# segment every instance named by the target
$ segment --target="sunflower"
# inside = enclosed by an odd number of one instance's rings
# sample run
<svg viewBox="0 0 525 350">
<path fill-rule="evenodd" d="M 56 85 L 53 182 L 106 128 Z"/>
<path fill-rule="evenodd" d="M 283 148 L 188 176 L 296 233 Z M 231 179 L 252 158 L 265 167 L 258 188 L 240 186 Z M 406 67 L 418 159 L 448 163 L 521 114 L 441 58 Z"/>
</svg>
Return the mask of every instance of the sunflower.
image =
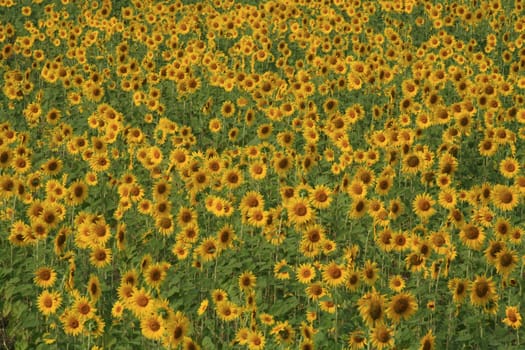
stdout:
<svg viewBox="0 0 525 350">
<path fill-rule="evenodd" d="M 31 162 L 28 156 L 26 155 L 17 155 L 19 156 L 15 156 L 11 162 L 11 166 L 16 173 L 19 174 L 23 174 L 27 172 L 31 167 Z"/>
<path fill-rule="evenodd" d="M 500 161 L 499 166 L 499 170 L 502 175 L 506 178 L 512 178 L 518 175 L 520 167 L 519 163 L 515 158 L 511 157 L 508 157 Z"/>
<path fill-rule="evenodd" d="M 123 284 L 129 285 L 133 287 L 137 285 L 138 283 L 138 273 L 136 269 L 132 269 L 127 271 L 122 275 L 122 276 L 120 280 L 122 285 Z"/>
<path fill-rule="evenodd" d="M 249 350 L 260 350 L 264 349 L 266 341 L 264 336 L 262 332 L 258 331 L 249 331 L 247 339 L 247 345 Z"/>
<path fill-rule="evenodd" d="M 353 270 L 348 271 L 348 276 L 346 280 L 345 286 L 348 290 L 352 292 L 357 290 L 360 287 L 361 283 L 361 272 L 356 270 L 351 269 Z"/>
<path fill-rule="evenodd" d="M 494 186 L 493 190 L 492 199 L 493 204 L 499 209 L 505 211 L 509 211 L 514 209 L 519 203 L 519 197 L 514 189 L 510 187 L 503 185 L 498 184 Z"/>
<path fill-rule="evenodd" d="M 404 289 L 405 285 L 405 279 L 400 275 L 393 275 L 389 280 L 389 288 L 393 291 L 398 293 L 400 292 Z"/>
<path fill-rule="evenodd" d="M 80 180 L 77 180 L 71 184 L 68 190 L 68 204 L 74 205 L 74 206 L 82 204 L 87 198 L 88 196 L 88 187 L 86 183 L 82 180 L 78 179 Z"/>
<path fill-rule="evenodd" d="M 4 169 L 8 168 L 11 164 L 13 157 L 13 151 L 9 148 L 5 146 L 1 146 L 3 147 L 0 147 L 0 169 Z"/>
<path fill-rule="evenodd" d="M 522 323 L 522 318 L 520 314 L 517 306 L 507 306 L 505 310 L 505 315 L 506 317 L 501 321 L 505 324 L 510 327 L 517 330 L 517 329 L 521 327 Z"/>
<path fill-rule="evenodd" d="M 503 249 L 496 254 L 496 259 L 495 264 L 497 272 L 507 278 L 510 273 L 515 269 L 517 265 L 519 260 L 516 251 L 504 247 Z"/>
<path fill-rule="evenodd" d="M 289 323 L 288 321 L 280 321 L 270 330 L 270 334 L 274 336 L 277 343 L 279 344 L 288 345 L 294 342 L 295 335 L 295 331 Z"/>
<path fill-rule="evenodd" d="M 118 300 L 113 304 L 111 312 L 112 317 L 117 318 L 121 318 L 124 312 L 125 308 L 122 302 Z"/>
<path fill-rule="evenodd" d="M 91 274 L 87 284 L 87 289 L 90 296 L 93 301 L 97 301 L 100 297 L 102 294 L 102 292 L 99 278 L 95 275 Z"/>
<path fill-rule="evenodd" d="M 312 206 L 318 209 L 324 209 L 330 206 L 332 199 L 331 195 L 332 191 L 325 185 L 318 185 L 310 190 L 309 198 L 312 204 Z"/>
<path fill-rule="evenodd" d="M 454 209 L 456 207 L 457 199 L 457 194 L 454 188 L 442 188 L 439 193 L 438 196 L 438 204 L 444 208 L 450 210 Z"/>
<path fill-rule="evenodd" d="M 490 157 L 494 155 L 497 151 L 499 146 L 496 142 L 488 138 L 484 138 L 486 139 L 481 140 L 479 144 L 478 145 L 478 150 L 480 154 L 481 155 L 485 157 Z"/>
<path fill-rule="evenodd" d="M 240 316 L 240 311 L 239 307 L 232 302 L 227 300 L 226 300 L 216 304 L 216 311 L 217 315 L 221 320 L 226 321 L 232 321 L 236 319 Z"/>
<path fill-rule="evenodd" d="M 92 301 L 88 298 L 84 296 L 77 296 L 74 301 L 72 306 L 72 310 L 78 314 L 82 319 L 86 320 L 91 318 L 95 315 L 96 309 L 94 306 Z"/>
<path fill-rule="evenodd" d="M 160 340 L 163 336 L 165 332 L 164 320 L 160 315 L 153 313 L 142 318 L 140 324 L 142 334 L 145 338 L 153 340 Z"/>
<path fill-rule="evenodd" d="M 224 117 L 228 118 L 234 115 L 235 113 L 235 105 L 233 102 L 229 101 L 224 101 L 221 107 L 221 115 Z"/>
<path fill-rule="evenodd" d="M 182 231 L 177 234 L 177 241 L 180 241 L 186 243 L 196 243 L 199 237 L 200 227 L 195 224 L 189 224 L 182 229 Z"/>
<path fill-rule="evenodd" d="M 328 285 L 332 287 L 336 287 L 344 284 L 348 274 L 345 267 L 336 263 L 333 260 L 332 262 L 324 266 L 322 273 L 323 281 Z"/>
<path fill-rule="evenodd" d="M 307 284 L 311 282 L 314 279 L 316 275 L 316 271 L 313 265 L 312 265 L 308 263 L 304 263 L 299 265 L 296 269 L 296 277 L 299 282 L 303 284 Z"/>
<path fill-rule="evenodd" d="M 172 234 L 175 228 L 175 224 L 171 215 L 164 215 L 156 218 L 155 222 L 155 226 L 160 233 L 165 236 Z"/>
<path fill-rule="evenodd" d="M 304 229 L 303 234 L 302 243 L 303 243 L 314 248 L 319 248 L 325 239 L 325 230 L 323 226 L 319 224 L 312 224 Z"/>
<path fill-rule="evenodd" d="M 177 224 L 182 227 L 185 227 L 191 224 L 197 224 L 197 215 L 196 211 L 192 208 L 188 207 L 180 207 L 177 216 Z"/>
<path fill-rule="evenodd" d="M 431 196 L 425 193 L 419 193 L 415 198 L 412 204 L 413 209 L 415 214 L 421 218 L 421 219 L 426 220 L 437 211 L 432 207 L 435 203 Z"/>
<path fill-rule="evenodd" d="M 315 216 L 315 212 L 310 206 L 310 200 L 300 197 L 295 197 L 290 199 L 288 203 L 286 203 L 286 207 L 289 221 L 293 224 L 300 225 L 304 224 L 312 220 Z"/>
<path fill-rule="evenodd" d="M 368 285 L 373 286 L 379 277 L 379 273 L 378 272 L 379 270 L 377 262 L 373 262 L 369 260 L 367 260 L 364 265 L 361 271 L 361 276 L 363 281 Z"/>
<path fill-rule="evenodd" d="M 392 187 L 393 183 L 393 176 L 391 176 L 383 175 L 378 178 L 376 182 L 375 191 L 376 194 L 383 196 L 387 195 Z"/>
<path fill-rule="evenodd" d="M 244 182 L 244 178 L 241 171 L 240 170 L 236 168 L 232 168 L 232 169 L 225 170 L 222 177 L 222 180 L 226 187 L 230 190 L 232 190 L 238 188 Z"/>
<path fill-rule="evenodd" d="M 218 231 L 217 236 L 217 242 L 219 249 L 224 249 L 232 247 L 233 242 L 235 238 L 235 232 L 230 224 L 226 224 Z"/>
<path fill-rule="evenodd" d="M 256 276 L 250 271 L 245 271 L 240 275 L 238 280 L 239 288 L 243 291 L 247 291 L 251 290 L 255 287 L 256 283 Z"/>
<path fill-rule="evenodd" d="M 60 320 L 63 326 L 63 330 L 67 335 L 76 336 L 80 335 L 84 329 L 84 320 L 77 313 L 70 310 L 66 310 L 60 317 Z"/>
<path fill-rule="evenodd" d="M 394 296 L 393 296 L 387 307 L 386 311 L 386 315 L 391 319 L 392 319 L 394 323 L 398 323 L 402 319 L 406 320 L 412 316 L 418 309 L 417 299 L 410 293 L 400 293 Z"/>
<path fill-rule="evenodd" d="M 241 213 L 247 213 L 250 209 L 257 208 L 264 208 L 265 201 L 263 195 L 256 191 L 248 191 L 243 197 L 240 202 L 239 207 Z"/>
<path fill-rule="evenodd" d="M 372 329 L 370 337 L 371 344 L 377 348 L 377 350 L 383 350 L 381 349 L 391 348 L 394 344 L 394 334 L 392 329 L 388 328 L 382 324 L 378 324 Z"/>
<path fill-rule="evenodd" d="M 413 272 L 424 270 L 425 266 L 426 259 L 423 255 L 415 252 L 412 252 L 405 258 L 406 266 L 409 269 Z"/>
<path fill-rule="evenodd" d="M 349 185 L 347 189 L 347 193 L 349 194 L 351 198 L 355 200 L 360 199 L 366 197 L 367 193 L 367 189 L 366 185 L 362 180 L 358 179 L 354 179 Z"/>
<path fill-rule="evenodd" d="M 62 301 L 62 295 L 57 291 L 52 291 L 44 290 L 38 297 L 37 303 L 39 311 L 45 316 L 53 315 L 61 305 Z"/>
<path fill-rule="evenodd" d="M 392 250 L 393 248 L 393 232 L 389 229 L 384 229 L 376 235 L 375 239 L 378 247 L 383 251 L 387 252 Z"/>
<path fill-rule="evenodd" d="M 314 282 L 309 285 L 305 290 L 307 295 L 310 299 L 317 300 L 325 295 L 327 291 L 326 290 L 321 283 L 318 282 Z"/>
<path fill-rule="evenodd" d="M 494 283 L 491 278 L 486 278 L 488 277 L 478 275 L 472 283 L 470 296 L 471 304 L 475 306 L 484 306 L 488 304 L 491 300 L 497 299 L 498 296 L 495 289 Z"/>
<path fill-rule="evenodd" d="M 453 300 L 456 304 L 461 304 L 465 299 L 467 295 L 470 285 L 471 282 L 469 280 L 457 278 L 454 278 L 448 281 L 448 288 L 452 294 Z"/>
<path fill-rule="evenodd" d="M 402 164 L 402 172 L 405 174 L 414 174 L 421 170 L 423 161 L 421 157 L 422 156 L 417 153 L 409 153 L 403 157 Z"/>
<path fill-rule="evenodd" d="M 435 337 L 433 334 L 432 330 L 430 330 L 421 338 L 420 342 L 420 346 L 419 350 L 434 350 L 435 348 Z"/>
<path fill-rule="evenodd" d="M 368 203 L 366 199 L 362 198 L 358 198 L 353 200 L 348 213 L 348 216 L 353 219 L 357 219 L 362 217 L 367 213 L 368 207 Z"/>
<path fill-rule="evenodd" d="M 288 173 L 288 172 L 293 166 L 294 161 L 292 157 L 288 155 L 284 154 L 280 152 L 275 152 L 272 159 L 272 164 L 275 171 L 278 175 L 279 177 L 283 177 L 284 179 Z"/>
<path fill-rule="evenodd" d="M 182 312 L 178 311 L 175 313 L 171 313 L 168 319 L 165 323 L 166 336 L 164 340 L 164 346 L 169 347 L 176 348 L 178 344 L 181 344 L 187 335 L 189 331 L 189 320 Z"/>
<path fill-rule="evenodd" d="M 374 290 L 365 294 L 359 299 L 357 303 L 359 312 L 363 320 L 367 326 L 372 327 L 382 324 L 384 320 L 385 310 L 385 297 L 379 293 Z"/>
<path fill-rule="evenodd" d="M 156 288 L 158 289 L 166 277 L 168 269 L 172 266 L 166 262 L 161 263 L 151 264 L 147 266 L 143 272 L 147 286 L 152 288 Z"/>
<path fill-rule="evenodd" d="M 350 333 L 348 337 L 348 345 L 350 346 L 350 350 L 355 350 L 364 349 L 367 344 L 367 339 L 365 333 L 361 330 L 355 330 Z"/>
<path fill-rule="evenodd" d="M 56 281 L 56 278 L 57 274 L 54 270 L 53 268 L 44 266 L 36 270 L 34 279 L 33 280 L 35 284 L 39 287 L 44 288 L 48 288 L 53 286 Z"/>
<path fill-rule="evenodd" d="M 214 289 L 211 294 L 212 299 L 215 304 L 217 304 L 223 301 L 224 301 L 228 300 L 228 296 L 227 292 L 222 289 Z"/>
<path fill-rule="evenodd" d="M 213 237 L 205 238 L 196 249 L 195 251 L 204 263 L 212 260 L 216 258 L 220 251 L 219 245 L 217 239 Z"/>
<path fill-rule="evenodd" d="M 460 232 L 460 238 L 463 243 L 468 247 L 475 250 L 480 250 L 482 246 L 485 239 L 485 234 L 482 228 L 477 226 L 473 224 L 464 224 Z"/>
<path fill-rule="evenodd" d="M 62 169 L 63 164 L 62 160 L 61 160 L 57 158 L 50 158 L 49 160 L 44 163 L 41 167 L 41 169 L 45 175 L 52 176 L 57 175 Z"/>
<path fill-rule="evenodd" d="M 97 268 L 103 268 L 109 265 L 112 259 L 112 256 L 111 249 L 100 246 L 94 246 L 90 254 L 90 263 Z"/>
<path fill-rule="evenodd" d="M 266 164 L 262 161 L 258 160 L 251 162 L 249 168 L 249 176 L 255 180 L 261 180 L 265 178 L 267 173 L 267 168 Z"/>
<path fill-rule="evenodd" d="M 125 300 L 127 308 L 132 311 L 135 316 L 140 317 L 148 314 L 154 310 L 155 306 L 155 301 L 151 294 L 143 288 L 139 289 L 135 287 L 132 287 L 131 296 Z"/>
</svg>

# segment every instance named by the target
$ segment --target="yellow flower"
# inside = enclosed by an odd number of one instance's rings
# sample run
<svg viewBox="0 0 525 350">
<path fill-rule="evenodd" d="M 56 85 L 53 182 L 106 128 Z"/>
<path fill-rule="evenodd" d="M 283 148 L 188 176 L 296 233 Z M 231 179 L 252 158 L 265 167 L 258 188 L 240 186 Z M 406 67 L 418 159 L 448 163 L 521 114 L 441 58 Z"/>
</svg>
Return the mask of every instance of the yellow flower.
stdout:
<svg viewBox="0 0 525 350">
<path fill-rule="evenodd" d="M 48 288 L 53 286 L 56 280 L 57 273 L 55 272 L 53 268 L 43 266 L 45 267 L 41 267 L 35 272 L 35 276 L 33 280 L 35 284 L 39 287 L 44 288 Z"/>
<path fill-rule="evenodd" d="M 52 314 L 56 313 L 57 309 L 61 306 L 62 301 L 62 297 L 60 293 L 56 291 L 51 292 L 45 289 L 39 296 L 37 302 L 39 311 L 45 316 L 48 316 Z"/>
<path fill-rule="evenodd" d="M 506 317 L 501 321 L 508 326 L 513 328 L 516 329 L 520 328 L 522 324 L 522 318 L 518 310 L 518 307 L 514 306 L 507 306 L 505 310 L 505 315 Z"/>
</svg>

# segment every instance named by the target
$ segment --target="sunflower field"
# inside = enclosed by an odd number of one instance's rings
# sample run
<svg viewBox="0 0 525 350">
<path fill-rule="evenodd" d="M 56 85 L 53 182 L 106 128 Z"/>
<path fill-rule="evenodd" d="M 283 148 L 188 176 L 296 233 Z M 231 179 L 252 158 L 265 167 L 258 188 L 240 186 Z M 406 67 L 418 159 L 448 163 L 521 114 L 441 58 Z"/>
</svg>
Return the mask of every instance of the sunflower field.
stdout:
<svg viewBox="0 0 525 350">
<path fill-rule="evenodd" d="M 525 349 L 525 332 L 521 321 L 525 300 L 525 0 L 168 0 L 0 0 L 0 349 L 250 349 Z"/>
</svg>

